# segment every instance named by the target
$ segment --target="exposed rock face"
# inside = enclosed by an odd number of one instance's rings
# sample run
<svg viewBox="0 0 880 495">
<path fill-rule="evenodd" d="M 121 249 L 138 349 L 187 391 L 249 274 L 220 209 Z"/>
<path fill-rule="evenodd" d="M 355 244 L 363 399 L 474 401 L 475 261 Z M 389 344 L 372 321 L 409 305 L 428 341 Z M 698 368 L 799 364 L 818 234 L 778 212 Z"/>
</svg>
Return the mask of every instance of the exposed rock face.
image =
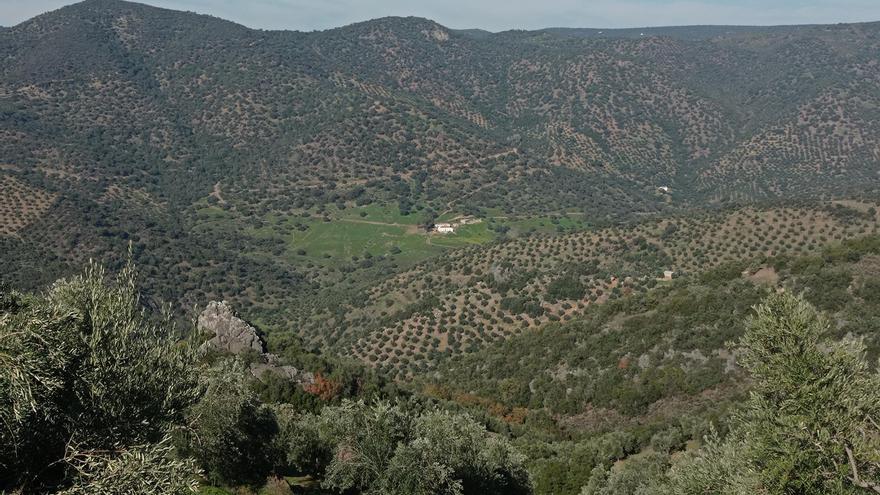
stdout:
<svg viewBox="0 0 880 495">
<path fill-rule="evenodd" d="M 264 355 L 266 351 L 265 344 L 255 328 L 237 316 L 225 301 L 221 302 L 212 301 L 198 317 L 198 329 L 205 331 L 212 332 L 215 336 L 204 344 L 219 350 L 230 352 L 234 354 L 240 354 L 248 350 L 252 350 Z"/>
<path fill-rule="evenodd" d="M 198 327 L 201 331 L 212 332 L 215 336 L 201 346 L 203 350 L 213 349 L 234 354 L 241 354 L 249 351 L 253 351 L 259 354 L 260 361 L 251 363 L 250 368 L 251 373 L 257 378 L 263 380 L 267 373 L 272 373 L 299 384 L 314 384 L 314 376 L 311 372 L 300 370 L 293 366 L 283 365 L 278 357 L 266 352 L 266 344 L 255 328 L 242 319 L 238 317 L 227 303 L 214 301 L 209 303 L 205 310 L 198 317 Z"/>
</svg>

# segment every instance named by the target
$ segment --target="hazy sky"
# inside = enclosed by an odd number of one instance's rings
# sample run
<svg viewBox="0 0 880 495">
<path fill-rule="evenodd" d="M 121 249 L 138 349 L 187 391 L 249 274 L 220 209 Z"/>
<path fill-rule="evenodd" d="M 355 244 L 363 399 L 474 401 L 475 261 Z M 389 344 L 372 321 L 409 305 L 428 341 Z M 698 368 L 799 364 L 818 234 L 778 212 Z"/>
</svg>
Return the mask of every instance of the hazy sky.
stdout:
<svg viewBox="0 0 880 495">
<path fill-rule="evenodd" d="M 430 18 L 452 28 L 478 27 L 494 31 L 517 28 L 532 29 L 547 27 L 632 27 L 698 24 L 788 24 L 880 21 L 880 0 L 436 0 L 432 1 L 418 0 L 146 0 L 142 3 L 169 8 L 210 14 L 257 28 L 311 30 L 329 28 L 387 15 L 412 15 Z M 0 0 L 0 25 L 11 26 L 37 14 L 74 2 L 68 0 Z"/>
</svg>

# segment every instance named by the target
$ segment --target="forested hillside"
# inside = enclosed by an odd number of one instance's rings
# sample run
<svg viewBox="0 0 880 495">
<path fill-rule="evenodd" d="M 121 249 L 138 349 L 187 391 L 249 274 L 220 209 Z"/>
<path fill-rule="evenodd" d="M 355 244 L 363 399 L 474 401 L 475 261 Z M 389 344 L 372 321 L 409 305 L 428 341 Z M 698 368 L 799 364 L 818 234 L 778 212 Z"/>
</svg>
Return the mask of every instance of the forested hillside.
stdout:
<svg viewBox="0 0 880 495">
<path fill-rule="evenodd" d="M 859 194 L 876 189 L 878 24 L 724 31 L 698 37 L 648 33 L 635 39 L 586 37 L 558 31 L 512 32 L 476 36 L 415 18 L 387 18 L 316 33 L 254 31 L 219 19 L 112 0 L 89 0 L 36 18 L 0 32 L 0 147 L 2 244 L 10 256 L 3 272 L 18 283 L 39 286 L 91 257 L 110 258 L 132 239 L 141 266 L 152 275 L 150 291 L 164 298 L 194 302 L 204 299 L 196 288 L 248 302 L 257 300 L 250 294 L 236 294 L 236 287 L 261 285 L 268 296 L 283 299 L 310 287 L 314 269 L 297 257 L 296 233 L 316 229 L 315 221 L 340 219 L 339 209 L 386 205 L 402 214 L 402 221 L 377 219 L 387 227 L 428 224 L 442 215 L 531 216 L 576 212 L 592 223 L 726 201 Z M 387 254 L 393 246 L 355 245 L 344 257 Z M 435 254 L 408 231 L 395 231 L 401 242 L 419 244 L 415 258 Z M 278 236 L 266 235 L 265 225 L 284 222 Z M 658 186 L 670 187 L 670 194 L 657 194 Z"/>
<path fill-rule="evenodd" d="M 87 0 L 0 30 L 0 489 L 20 493 L 231 493 L 644 495 L 649 494 L 843 494 L 879 491 L 876 361 L 880 353 L 880 186 L 880 23 L 769 27 L 699 26 L 629 30 L 563 29 L 499 32 L 451 29 L 427 19 L 388 17 L 314 33 L 254 30 L 221 19 L 115 0 Z"/>
</svg>

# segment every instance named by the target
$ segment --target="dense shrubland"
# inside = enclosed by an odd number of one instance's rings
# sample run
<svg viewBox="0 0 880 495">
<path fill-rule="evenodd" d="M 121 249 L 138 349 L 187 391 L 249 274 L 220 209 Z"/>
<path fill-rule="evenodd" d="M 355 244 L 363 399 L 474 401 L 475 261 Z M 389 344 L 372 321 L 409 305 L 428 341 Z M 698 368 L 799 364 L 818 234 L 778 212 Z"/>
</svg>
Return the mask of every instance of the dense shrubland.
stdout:
<svg viewBox="0 0 880 495">
<path fill-rule="evenodd" d="M 348 394 L 333 386 L 334 396 L 255 381 L 242 358 L 199 353 L 193 339 L 176 332 L 165 316 L 142 310 L 130 266 L 113 278 L 93 264 L 80 276 L 58 281 L 42 294 L 23 294 L 5 287 L 0 298 L 0 419 L 0 467 L 5 488 L 30 493 L 187 493 L 196 488 L 213 494 L 234 486 L 282 490 L 322 489 L 329 493 L 533 493 L 545 494 L 730 493 L 860 493 L 878 486 L 877 389 L 880 379 L 864 355 L 877 353 L 876 335 L 869 328 L 877 305 L 872 275 L 880 248 L 871 238 L 827 248 L 820 257 L 779 257 L 771 260 L 787 288 L 782 294 L 741 278 L 738 267 L 727 267 L 598 307 L 580 320 L 517 338 L 479 355 L 449 362 L 435 383 L 414 394 L 376 384 Z M 288 342 L 277 347 L 303 362 L 321 363 Z M 849 281 L 849 298 L 841 304 L 832 293 L 844 278 Z M 665 342 L 653 356 L 651 342 Z M 723 352 L 736 357 L 734 368 Z"/>
<path fill-rule="evenodd" d="M 293 403 L 261 401 L 255 381 L 242 358 L 204 357 L 191 341 L 176 333 L 168 320 L 145 312 L 139 303 L 133 270 L 129 265 L 112 279 L 97 265 L 90 265 L 83 275 L 57 282 L 43 294 L 23 294 L 5 288 L 0 295 L 0 476 L 2 489 L 33 493 L 51 492 L 76 494 L 121 493 L 189 493 L 201 484 L 261 487 L 269 479 L 281 487 L 284 475 L 309 475 L 329 491 L 373 493 L 529 493 L 532 488 L 521 457 L 505 439 L 488 431 L 468 415 L 440 410 L 421 401 L 351 400 L 304 409 Z"/>
</svg>

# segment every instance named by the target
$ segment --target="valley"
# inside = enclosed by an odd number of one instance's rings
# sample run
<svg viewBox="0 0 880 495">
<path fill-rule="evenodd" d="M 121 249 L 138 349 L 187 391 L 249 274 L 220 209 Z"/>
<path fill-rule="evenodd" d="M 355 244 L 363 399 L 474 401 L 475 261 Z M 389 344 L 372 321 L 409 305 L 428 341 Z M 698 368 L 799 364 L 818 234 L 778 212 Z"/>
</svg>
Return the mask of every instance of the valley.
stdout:
<svg viewBox="0 0 880 495">
<path fill-rule="evenodd" d="M 0 369 L 1 402 L 0 489 L 20 493 L 110 493 L 114 463 L 156 462 L 172 493 L 534 493 L 544 495 L 861 493 L 878 474 L 876 364 L 880 351 L 880 23 L 758 27 L 703 26 L 633 29 L 456 30 L 419 17 L 389 17 L 313 32 L 257 30 L 214 17 L 115 0 L 85 0 L 0 30 Z M 198 323 L 206 308 L 220 308 L 252 352 L 227 346 L 225 328 Z M 803 439 L 805 422 L 825 436 Z M 756 454 L 764 447 L 792 465 Z M 766 418 L 793 411 L 780 426 Z M 141 382 L 151 389 L 152 400 L 136 392 Z M 826 404 L 834 404 L 840 415 L 826 418 Z"/>
</svg>

